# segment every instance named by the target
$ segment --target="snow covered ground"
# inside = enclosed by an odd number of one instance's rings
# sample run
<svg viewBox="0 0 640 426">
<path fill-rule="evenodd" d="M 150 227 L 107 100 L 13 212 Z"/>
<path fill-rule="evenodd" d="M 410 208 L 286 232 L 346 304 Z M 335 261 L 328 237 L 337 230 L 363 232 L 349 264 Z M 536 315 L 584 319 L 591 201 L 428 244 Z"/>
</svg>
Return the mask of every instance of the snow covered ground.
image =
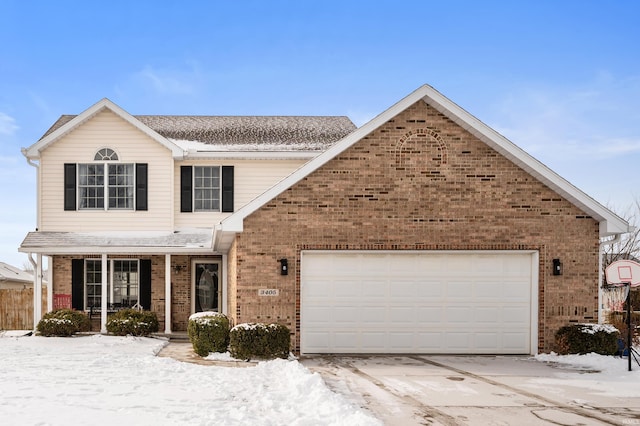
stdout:
<svg viewBox="0 0 640 426">
<path fill-rule="evenodd" d="M 67 425 L 72 424 L 111 425 L 210 425 L 378 425 L 382 424 L 364 411 L 328 389 L 319 375 L 311 372 L 296 361 L 277 360 L 259 363 L 256 367 L 236 368 L 197 365 L 155 356 L 167 342 L 155 339 L 96 335 L 70 338 L 20 337 L 5 334 L 0 340 L 0 425 Z"/>
<path fill-rule="evenodd" d="M 259 363 L 256 367 L 238 368 L 193 364 L 155 356 L 167 342 L 158 339 L 108 336 L 98 335 L 68 338 L 18 337 L 13 332 L 0 335 L 0 425 L 49 425 L 90 424 L 98 426 L 119 424 L 152 425 L 284 425 L 382 425 L 380 421 L 358 407 L 358 398 L 349 400 L 329 390 L 319 375 L 311 372 L 297 361 L 278 360 Z M 465 370 L 469 362 L 479 370 L 474 373 L 492 377 L 494 381 L 513 374 L 512 370 L 530 362 L 530 372 L 518 371 L 516 375 L 524 377 L 521 387 L 551 398 L 559 397 L 559 389 L 569 389 L 568 395 L 575 399 L 581 395 L 602 395 L 605 399 L 640 398 L 640 367 L 634 362 L 632 372 L 628 372 L 626 359 L 589 354 L 564 356 L 541 354 L 532 359 L 517 361 L 482 364 L 463 357 L 446 358 L 447 362 Z M 545 363 L 559 367 L 540 375 Z M 228 355 L 211 355 L 209 359 L 227 359 Z M 425 380 L 437 380 L 427 370 Z M 426 403 L 430 405 L 437 402 L 432 394 Z"/>
</svg>

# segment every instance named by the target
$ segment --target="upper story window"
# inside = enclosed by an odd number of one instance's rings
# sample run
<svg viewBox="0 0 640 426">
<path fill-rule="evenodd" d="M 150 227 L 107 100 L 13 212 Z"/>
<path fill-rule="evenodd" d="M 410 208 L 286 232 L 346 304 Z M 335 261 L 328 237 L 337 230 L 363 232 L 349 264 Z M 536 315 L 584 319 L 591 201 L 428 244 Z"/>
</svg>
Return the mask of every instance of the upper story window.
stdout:
<svg viewBox="0 0 640 426">
<path fill-rule="evenodd" d="M 112 149 L 103 148 L 94 155 L 95 163 L 65 163 L 64 180 L 64 210 L 97 210 L 124 209 L 147 210 L 147 164 L 112 163 L 118 159 L 118 155 Z"/>
<path fill-rule="evenodd" d="M 220 166 L 194 166 L 194 180 L 193 184 L 194 198 L 194 211 L 220 211 L 221 186 Z"/>
<path fill-rule="evenodd" d="M 180 198 L 181 200 L 181 212 L 234 212 L 234 166 L 181 166 L 180 170 L 181 188 Z"/>
<path fill-rule="evenodd" d="M 96 153 L 94 157 L 95 162 L 96 161 L 117 161 L 118 157 L 117 153 L 113 150 L 109 148 L 103 148 Z"/>
</svg>

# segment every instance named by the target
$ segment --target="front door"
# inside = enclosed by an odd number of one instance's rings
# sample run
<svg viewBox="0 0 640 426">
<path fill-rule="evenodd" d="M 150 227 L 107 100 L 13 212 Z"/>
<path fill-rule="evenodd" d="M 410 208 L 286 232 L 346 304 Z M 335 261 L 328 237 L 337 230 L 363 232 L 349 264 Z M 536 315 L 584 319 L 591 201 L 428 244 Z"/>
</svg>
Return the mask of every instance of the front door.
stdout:
<svg viewBox="0 0 640 426">
<path fill-rule="evenodd" d="M 193 282 L 192 286 L 193 302 L 193 312 L 213 311 L 217 312 L 221 312 L 222 289 L 221 280 L 221 262 L 213 260 L 204 260 L 202 261 L 194 261 L 192 265 L 192 272 Z"/>
</svg>

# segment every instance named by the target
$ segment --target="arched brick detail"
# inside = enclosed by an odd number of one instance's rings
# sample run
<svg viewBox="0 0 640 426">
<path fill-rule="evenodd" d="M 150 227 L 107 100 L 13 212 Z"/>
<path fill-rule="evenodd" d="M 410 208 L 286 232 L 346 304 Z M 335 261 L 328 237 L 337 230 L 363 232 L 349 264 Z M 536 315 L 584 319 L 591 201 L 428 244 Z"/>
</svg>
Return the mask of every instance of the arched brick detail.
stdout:
<svg viewBox="0 0 640 426">
<path fill-rule="evenodd" d="M 412 173 L 426 174 L 434 178 L 441 178 L 448 159 L 448 149 L 446 144 L 439 134 L 429 129 L 419 128 L 408 132 L 398 140 L 395 149 L 395 166 L 396 170 Z"/>
</svg>

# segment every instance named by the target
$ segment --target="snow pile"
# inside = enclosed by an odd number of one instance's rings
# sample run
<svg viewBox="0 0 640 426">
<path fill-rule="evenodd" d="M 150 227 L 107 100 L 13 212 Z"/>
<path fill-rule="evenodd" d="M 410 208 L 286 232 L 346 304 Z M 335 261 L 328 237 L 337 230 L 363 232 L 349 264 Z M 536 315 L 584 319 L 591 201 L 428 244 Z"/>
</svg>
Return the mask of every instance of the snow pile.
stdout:
<svg viewBox="0 0 640 426">
<path fill-rule="evenodd" d="M 598 394 L 614 397 L 640 397 L 640 366 L 632 359 L 632 371 L 628 372 L 628 359 L 591 353 L 582 355 L 559 355 L 552 353 L 550 354 L 538 354 L 534 358 L 539 361 L 563 367 L 554 378 L 538 378 L 530 381 L 535 384 L 575 386 L 580 389 L 589 389 Z"/>
<path fill-rule="evenodd" d="M 230 425 L 307 425 L 311 424 L 356 425 L 377 425 L 381 423 L 328 389 L 318 374 L 313 374 L 297 362 L 278 360 L 259 363 L 256 367 L 235 368 L 195 365 L 155 356 L 167 342 L 158 339 L 93 335 L 73 338 L 10 337 L 0 338 L 0 418 L 3 424 L 37 424 L 58 425 L 75 424 L 110 425 L 116 424 L 161 425 L 221 424 Z"/>
</svg>

